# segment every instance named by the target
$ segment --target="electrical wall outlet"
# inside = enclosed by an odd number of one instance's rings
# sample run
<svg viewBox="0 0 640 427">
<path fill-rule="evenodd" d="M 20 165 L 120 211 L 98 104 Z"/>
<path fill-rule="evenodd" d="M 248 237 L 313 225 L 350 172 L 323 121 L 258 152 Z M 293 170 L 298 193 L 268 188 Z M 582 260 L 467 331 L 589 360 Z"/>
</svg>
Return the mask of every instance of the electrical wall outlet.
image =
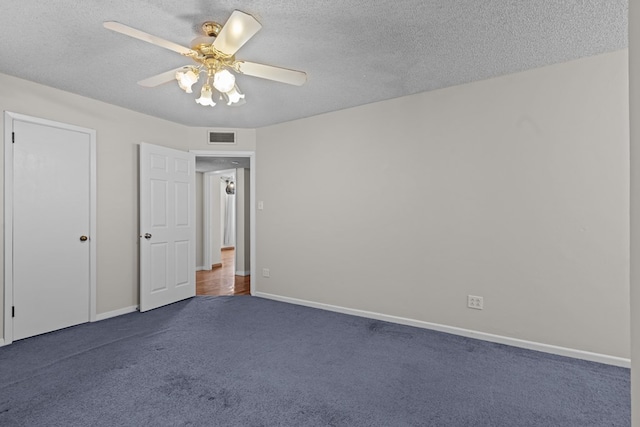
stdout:
<svg viewBox="0 0 640 427">
<path fill-rule="evenodd" d="M 269 278 L 270 276 L 270 270 L 267 268 L 263 268 L 262 271 L 262 276 L 265 278 Z"/>
<path fill-rule="evenodd" d="M 468 308 L 476 309 L 481 310 L 483 309 L 483 297 L 479 296 L 468 295 Z"/>
</svg>

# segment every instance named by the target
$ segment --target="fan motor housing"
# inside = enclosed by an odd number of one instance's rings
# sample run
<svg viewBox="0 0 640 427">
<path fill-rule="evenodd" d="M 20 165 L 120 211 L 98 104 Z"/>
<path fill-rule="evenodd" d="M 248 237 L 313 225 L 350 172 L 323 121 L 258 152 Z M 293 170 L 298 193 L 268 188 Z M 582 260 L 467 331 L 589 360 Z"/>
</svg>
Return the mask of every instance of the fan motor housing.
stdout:
<svg viewBox="0 0 640 427">
<path fill-rule="evenodd" d="M 220 32 L 223 26 L 216 22 L 211 21 L 207 21 L 203 23 L 201 27 L 204 34 L 211 37 L 217 37 Z"/>
</svg>

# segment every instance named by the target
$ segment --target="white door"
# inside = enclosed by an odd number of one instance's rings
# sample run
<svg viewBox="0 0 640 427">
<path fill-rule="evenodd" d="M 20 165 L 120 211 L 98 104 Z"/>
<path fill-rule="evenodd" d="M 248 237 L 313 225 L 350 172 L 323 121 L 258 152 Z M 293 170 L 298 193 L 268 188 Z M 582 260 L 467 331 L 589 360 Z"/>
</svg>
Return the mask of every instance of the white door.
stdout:
<svg viewBox="0 0 640 427">
<path fill-rule="evenodd" d="M 12 274 L 13 284 L 13 340 L 19 339 L 90 321 L 90 247 L 91 134 L 34 122 L 13 120 L 14 141 L 13 147 L 13 242 Z"/>
<path fill-rule="evenodd" d="M 195 154 L 143 143 L 140 146 L 140 311 L 145 311 L 195 296 L 195 232 Z"/>
</svg>

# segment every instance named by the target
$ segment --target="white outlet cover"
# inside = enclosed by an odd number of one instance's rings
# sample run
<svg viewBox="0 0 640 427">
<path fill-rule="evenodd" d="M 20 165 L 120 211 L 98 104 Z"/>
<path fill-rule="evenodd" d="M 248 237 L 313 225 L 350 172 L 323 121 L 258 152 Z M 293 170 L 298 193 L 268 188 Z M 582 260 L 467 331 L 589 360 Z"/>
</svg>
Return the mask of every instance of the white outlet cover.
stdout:
<svg viewBox="0 0 640 427">
<path fill-rule="evenodd" d="M 480 296 L 468 295 L 468 308 L 476 309 L 478 310 L 482 310 L 483 308 L 483 297 Z"/>
</svg>

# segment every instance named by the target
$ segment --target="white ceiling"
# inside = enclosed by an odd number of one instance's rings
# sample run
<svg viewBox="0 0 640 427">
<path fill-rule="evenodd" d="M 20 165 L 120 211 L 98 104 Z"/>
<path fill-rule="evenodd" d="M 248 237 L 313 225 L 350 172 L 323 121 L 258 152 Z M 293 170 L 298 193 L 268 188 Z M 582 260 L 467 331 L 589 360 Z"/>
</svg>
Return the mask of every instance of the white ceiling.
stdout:
<svg viewBox="0 0 640 427">
<path fill-rule="evenodd" d="M 85 0 L 4 0 L 0 6 L 0 72 L 19 77 L 190 126 L 245 128 L 254 128 L 406 95 L 442 88 L 624 48 L 627 44 L 627 0 L 398 0 L 394 1 L 336 0 L 312 1 L 256 0 L 249 2 L 222 0 Z M 309 80 L 302 88 L 242 75 L 237 78 L 238 85 L 246 95 L 246 104 L 235 108 L 220 104 L 212 108 L 195 104 L 196 94 L 184 94 L 174 82 L 152 89 L 138 87 L 137 81 L 180 66 L 190 64 L 190 60 L 168 50 L 104 29 L 103 21 L 114 20 L 185 46 L 197 35 L 200 24 L 206 20 L 224 22 L 235 8 L 250 13 L 262 23 L 263 28 L 236 54 L 237 58 L 306 71 Z"/>
<path fill-rule="evenodd" d="M 196 172 L 207 172 L 229 170 L 240 168 L 250 169 L 250 161 L 249 157 L 219 157 L 197 156 L 196 159 Z"/>
</svg>

